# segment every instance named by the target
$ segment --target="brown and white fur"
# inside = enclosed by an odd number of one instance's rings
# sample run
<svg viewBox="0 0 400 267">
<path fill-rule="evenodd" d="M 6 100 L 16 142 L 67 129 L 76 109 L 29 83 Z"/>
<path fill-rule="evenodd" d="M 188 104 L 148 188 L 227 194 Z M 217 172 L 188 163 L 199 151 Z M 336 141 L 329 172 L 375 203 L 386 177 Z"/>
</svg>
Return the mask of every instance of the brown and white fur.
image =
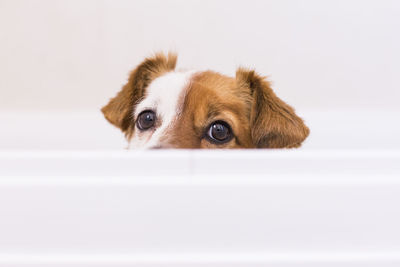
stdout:
<svg viewBox="0 0 400 267">
<path fill-rule="evenodd" d="M 130 144 L 130 148 L 290 148 L 299 147 L 303 141 L 309 134 L 309 130 L 301 118 L 296 115 L 294 109 L 277 97 L 271 88 L 270 83 L 263 77 L 258 75 L 255 71 L 239 68 L 236 72 L 236 77 L 232 78 L 212 71 L 179 71 L 175 70 L 177 58 L 174 54 L 165 55 L 161 53 L 146 59 L 133 70 L 126 85 L 122 89 L 102 110 L 107 120 L 122 130 Z M 214 142 L 207 135 L 211 126 L 215 122 L 225 122 L 232 137 L 227 141 L 222 143 Z M 138 116 L 145 110 L 149 110 L 155 114 L 154 126 L 146 130 L 139 129 L 137 124 Z"/>
</svg>

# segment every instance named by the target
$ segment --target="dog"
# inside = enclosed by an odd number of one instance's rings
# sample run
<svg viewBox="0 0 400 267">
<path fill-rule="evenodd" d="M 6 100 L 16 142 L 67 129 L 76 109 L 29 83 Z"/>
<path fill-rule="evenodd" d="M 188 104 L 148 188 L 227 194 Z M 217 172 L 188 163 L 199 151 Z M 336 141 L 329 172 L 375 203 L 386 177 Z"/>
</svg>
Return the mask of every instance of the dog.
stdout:
<svg viewBox="0 0 400 267">
<path fill-rule="evenodd" d="M 238 68 L 236 72 L 236 77 L 229 77 L 213 71 L 183 71 L 175 70 L 177 59 L 176 54 L 157 53 L 152 57 L 147 58 L 132 71 L 128 80 L 121 90 L 102 110 L 105 117 L 109 122 L 122 130 L 129 143 L 129 148 L 138 149 L 181 148 L 295 148 L 299 147 L 309 134 L 309 129 L 304 123 L 302 119 L 296 115 L 294 109 L 275 95 L 268 81 L 253 70 Z"/>
</svg>

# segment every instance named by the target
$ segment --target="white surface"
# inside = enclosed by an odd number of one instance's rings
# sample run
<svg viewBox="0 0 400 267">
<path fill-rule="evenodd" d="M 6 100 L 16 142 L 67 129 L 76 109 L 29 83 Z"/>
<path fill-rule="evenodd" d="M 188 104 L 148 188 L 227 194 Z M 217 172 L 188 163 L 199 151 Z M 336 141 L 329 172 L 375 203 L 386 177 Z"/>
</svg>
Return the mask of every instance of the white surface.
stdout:
<svg viewBox="0 0 400 267">
<path fill-rule="evenodd" d="M 64 152 L 58 151 L 36 152 L 16 152 L 4 151 L 0 153 L 0 266 L 41 266 L 46 263 L 52 266 L 161 266 L 336 266 L 398 266 L 400 262 L 400 209 L 400 151 L 329 151 L 325 150 L 305 151 L 181 151 L 139 152 L 121 151 Z"/>
<path fill-rule="evenodd" d="M 248 0 L 244 1 L 222 0 L 143 0 L 139 1 L 113 0 L 43 0 L 39 1 L 21 0 L 1 0 L 0 8 L 0 109 L 58 109 L 99 108 L 120 89 L 131 69 L 154 51 L 172 49 L 179 53 L 178 68 L 212 69 L 233 75 L 239 65 L 255 68 L 264 75 L 270 75 L 278 95 L 294 106 L 300 108 L 397 108 L 400 97 L 398 74 L 400 70 L 400 34 L 400 2 L 396 0 L 343 0 L 331 1 L 309 0 L 298 1 L 286 0 Z"/>
</svg>

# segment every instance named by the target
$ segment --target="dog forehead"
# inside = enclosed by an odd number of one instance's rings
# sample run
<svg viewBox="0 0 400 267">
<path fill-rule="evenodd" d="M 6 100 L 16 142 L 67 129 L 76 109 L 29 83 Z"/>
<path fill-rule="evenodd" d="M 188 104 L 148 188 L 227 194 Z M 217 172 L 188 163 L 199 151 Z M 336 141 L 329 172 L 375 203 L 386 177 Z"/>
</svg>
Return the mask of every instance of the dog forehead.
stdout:
<svg viewBox="0 0 400 267">
<path fill-rule="evenodd" d="M 177 113 L 180 108 L 179 104 L 181 99 L 185 97 L 185 91 L 190 81 L 191 76 L 193 75 L 193 71 L 179 72 L 170 72 L 159 77 L 152 81 L 146 90 L 145 95 L 143 99 L 136 108 L 135 113 L 136 116 L 141 112 L 146 109 L 151 109 L 156 111 L 160 115 L 164 115 L 172 113 Z"/>
</svg>

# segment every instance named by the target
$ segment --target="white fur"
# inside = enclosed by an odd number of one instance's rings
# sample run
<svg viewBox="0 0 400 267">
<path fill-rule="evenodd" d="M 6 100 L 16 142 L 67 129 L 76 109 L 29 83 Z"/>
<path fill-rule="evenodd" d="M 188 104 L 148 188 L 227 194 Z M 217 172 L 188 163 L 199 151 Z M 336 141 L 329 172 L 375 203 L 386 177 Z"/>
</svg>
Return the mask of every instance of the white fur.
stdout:
<svg viewBox="0 0 400 267">
<path fill-rule="evenodd" d="M 162 121 L 162 124 L 158 128 L 142 131 L 136 128 L 134 135 L 130 144 L 132 148 L 152 148 L 160 145 L 160 139 L 165 133 L 168 128 L 173 122 L 182 108 L 179 104 L 183 102 L 180 97 L 184 97 L 184 89 L 188 86 L 190 79 L 194 72 L 192 71 L 188 71 L 186 72 L 170 72 L 154 80 L 148 87 L 144 98 L 142 102 L 138 104 L 134 114 L 135 118 L 144 110 L 151 110 L 156 111 L 157 119 Z"/>
</svg>

